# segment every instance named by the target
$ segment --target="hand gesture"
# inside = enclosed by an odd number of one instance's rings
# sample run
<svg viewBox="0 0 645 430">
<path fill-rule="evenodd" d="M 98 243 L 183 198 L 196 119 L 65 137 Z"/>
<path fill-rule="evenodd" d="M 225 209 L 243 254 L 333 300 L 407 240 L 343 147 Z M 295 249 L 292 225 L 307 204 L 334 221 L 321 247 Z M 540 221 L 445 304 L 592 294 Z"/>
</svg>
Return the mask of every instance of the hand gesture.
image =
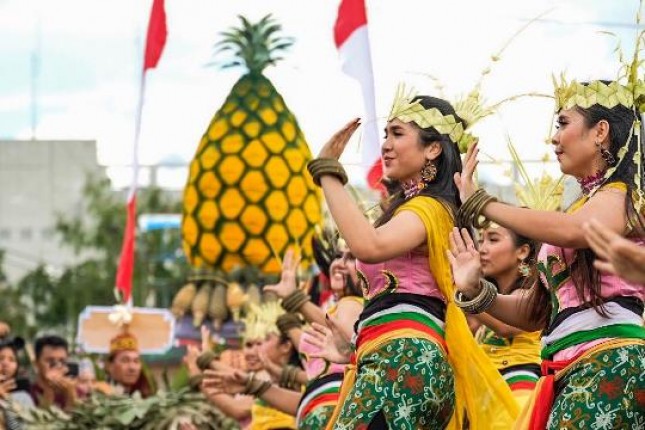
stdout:
<svg viewBox="0 0 645 430">
<path fill-rule="evenodd" d="M 12 391 L 16 388 L 16 384 L 15 379 L 11 378 L 3 380 L 0 384 L 0 398 L 3 399 L 7 399 Z"/>
<path fill-rule="evenodd" d="M 52 389 L 61 393 L 66 393 L 68 394 L 75 393 L 76 387 L 76 383 L 73 379 L 66 376 L 68 370 L 67 366 L 58 366 L 49 368 L 46 372 L 45 377 Z"/>
<path fill-rule="evenodd" d="M 302 338 L 304 341 L 316 347 L 318 351 L 309 355 L 314 358 L 321 358 L 333 363 L 348 363 L 351 351 L 351 344 L 342 334 L 338 329 L 335 323 L 328 317 L 327 322 L 328 328 L 317 323 L 312 323 L 312 326 L 304 330 L 309 335 Z"/>
<path fill-rule="evenodd" d="M 281 278 L 278 284 L 264 286 L 264 291 L 273 292 L 280 298 L 284 298 L 295 291 L 297 288 L 297 271 L 300 261 L 300 256 L 295 257 L 293 249 L 288 249 L 283 258 L 282 267 Z"/>
<path fill-rule="evenodd" d="M 344 126 L 343 128 L 333 135 L 329 141 L 323 146 L 318 156 L 320 158 L 330 158 L 338 160 L 344 151 L 349 140 L 353 134 L 360 125 L 360 118 L 355 118 Z"/>
<path fill-rule="evenodd" d="M 463 163 L 463 168 L 461 173 L 458 172 L 454 174 L 454 180 L 460 194 L 461 201 L 464 202 L 477 190 L 474 179 L 474 173 L 479 161 L 476 159 L 479 152 L 478 146 L 478 142 L 474 142 L 467 150 Z"/>
<path fill-rule="evenodd" d="M 227 371 L 206 369 L 204 372 L 204 376 L 201 387 L 204 394 L 208 396 L 219 394 L 239 394 L 243 393 L 247 382 L 250 375 L 243 371 L 238 369 Z"/>
<path fill-rule="evenodd" d="M 211 348 L 211 333 L 209 328 L 204 324 L 205 325 L 202 325 L 200 330 L 201 338 L 201 352 L 205 351 L 209 351 Z"/>
<path fill-rule="evenodd" d="M 449 237 L 450 245 L 450 249 L 447 254 L 451 267 L 456 288 L 463 294 L 470 298 L 475 297 L 480 291 L 479 280 L 482 274 L 481 269 L 480 255 L 467 229 L 461 229 L 461 233 L 455 226 Z"/>
<path fill-rule="evenodd" d="M 264 369 L 268 372 L 273 380 L 279 380 L 281 376 L 282 372 L 282 366 L 274 362 L 268 358 L 265 352 L 261 351 L 259 353 L 259 357 Z"/>
<path fill-rule="evenodd" d="M 199 374 L 200 370 L 197 364 L 197 360 L 201 353 L 200 349 L 193 345 L 188 345 L 186 354 L 183 358 L 183 363 L 187 366 L 188 372 L 191 376 Z"/>
<path fill-rule="evenodd" d="M 641 284 L 645 284 L 645 247 L 639 245 L 623 237 L 604 226 L 594 219 L 584 225 L 585 236 L 589 245 L 599 258 L 594 262 L 594 266 L 600 271 L 617 275 L 629 281 Z"/>
</svg>

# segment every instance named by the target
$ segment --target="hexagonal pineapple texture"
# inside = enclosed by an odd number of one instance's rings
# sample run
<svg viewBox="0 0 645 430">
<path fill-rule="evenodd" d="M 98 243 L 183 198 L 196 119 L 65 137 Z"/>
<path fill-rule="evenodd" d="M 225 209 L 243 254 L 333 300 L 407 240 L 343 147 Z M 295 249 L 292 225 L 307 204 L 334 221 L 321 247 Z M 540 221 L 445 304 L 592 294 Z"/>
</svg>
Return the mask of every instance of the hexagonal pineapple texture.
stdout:
<svg viewBox="0 0 645 430">
<path fill-rule="evenodd" d="M 217 112 L 201 140 L 192 164 L 184 195 L 183 244 L 186 255 L 193 266 L 205 266 L 227 272 L 239 265 L 257 266 L 266 274 L 278 273 L 281 268 L 274 255 L 282 255 L 289 245 L 296 243 L 301 245 L 305 264 L 312 259 L 310 241 L 315 225 L 321 222 L 320 195 L 306 171 L 306 162 L 311 159 L 311 154 L 295 119 L 270 81 L 261 75 L 245 75 L 235 85 L 221 109 Z"/>
</svg>

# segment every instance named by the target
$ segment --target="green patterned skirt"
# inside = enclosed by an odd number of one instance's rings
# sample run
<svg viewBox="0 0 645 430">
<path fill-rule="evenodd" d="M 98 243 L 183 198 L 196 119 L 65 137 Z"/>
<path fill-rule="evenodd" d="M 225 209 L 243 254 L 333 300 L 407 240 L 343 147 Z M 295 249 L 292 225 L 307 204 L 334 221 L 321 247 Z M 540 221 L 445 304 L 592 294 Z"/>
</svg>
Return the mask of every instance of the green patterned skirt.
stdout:
<svg viewBox="0 0 645 430">
<path fill-rule="evenodd" d="M 368 354 L 357 363 L 357 379 L 344 404 L 334 428 L 336 430 L 360 430 L 370 428 L 385 428 L 411 430 L 428 429 L 435 430 L 445 428 L 452 417 L 455 399 L 454 394 L 454 377 L 452 369 L 440 347 L 430 340 L 411 338 L 401 338 L 389 341 L 376 351 Z"/>
<path fill-rule="evenodd" d="M 645 346 L 634 344 L 597 352 L 586 359 L 574 365 L 556 384 L 556 393 L 547 428 L 551 430 L 574 429 L 608 430 L 612 429 L 641 430 L 645 429 Z"/>
</svg>

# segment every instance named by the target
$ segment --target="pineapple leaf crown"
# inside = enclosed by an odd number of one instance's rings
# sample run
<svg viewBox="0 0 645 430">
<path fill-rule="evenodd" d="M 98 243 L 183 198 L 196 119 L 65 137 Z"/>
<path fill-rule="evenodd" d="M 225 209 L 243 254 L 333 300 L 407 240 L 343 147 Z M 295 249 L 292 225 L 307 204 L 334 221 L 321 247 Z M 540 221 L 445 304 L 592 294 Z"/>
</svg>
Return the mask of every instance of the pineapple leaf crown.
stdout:
<svg viewBox="0 0 645 430">
<path fill-rule="evenodd" d="M 247 68 L 250 74 L 260 74 L 268 65 L 274 65 L 284 58 L 279 55 L 293 45 L 294 38 L 284 37 L 279 34 L 283 27 L 269 14 L 256 23 L 252 23 L 245 17 L 239 15 L 240 25 L 220 34 L 225 38 L 216 44 L 216 55 L 230 51 L 231 59 L 223 64 L 221 68 L 242 67 Z"/>
<path fill-rule="evenodd" d="M 562 203 L 562 197 L 564 189 L 563 182 L 563 174 L 557 180 L 544 171 L 542 176 L 534 180 L 531 179 L 514 145 L 509 138 L 508 143 L 508 148 L 512 158 L 513 163 L 519 173 L 522 180 L 514 182 L 514 188 L 517 199 L 521 205 L 533 209 L 540 210 L 555 211 L 561 209 Z"/>
<path fill-rule="evenodd" d="M 400 84 L 396 91 L 394 101 L 388 118 L 388 122 L 396 118 L 405 123 L 415 122 L 421 128 L 434 128 L 441 134 L 448 136 L 450 140 L 459 147 L 460 152 L 465 153 L 470 145 L 477 139 L 467 130 L 476 122 L 493 112 L 482 106 L 481 97 L 478 91 L 471 92 L 468 96 L 454 103 L 455 113 L 467 124 L 465 128 L 463 123 L 453 114 L 445 115 L 437 108 L 431 108 L 427 109 L 420 103 L 420 99 L 416 99 L 417 95 L 413 89 L 406 89 L 405 84 Z"/>
<path fill-rule="evenodd" d="M 249 303 L 249 309 L 245 318 L 243 319 L 244 325 L 243 335 L 244 341 L 263 339 L 270 334 L 280 334 L 276 324 L 278 317 L 285 313 L 285 312 L 278 301 L 271 301 L 258 305 Z"/>
<path fill-rule="evenodd" d="M 633 201 L 636 210 L 639 214 L 645 207 L 644 177 L 642 157 L 641 116 L 645 111 L 645 82 L 642 71 L 643 61 L 640 57 L 645 30 L 638 32 L 635 45 L 632 61 L 625 60 L 620 43 L 615 47 L 621 64 L 616 81 L 605 81 L 597 80 L 581 83 L 574 80 L 567 80 L 564 74 L 561 74 L 559 80 L 553 77 L 553 81 L 555 89 L 555 111 L 577 107 L 585 109 L 597 105 L 610 109 L 620 105 L 632 110 L 635 114 L 631 130 L 626 142 L 619 150 L 617 156 L 617 161 L 606 170 L 602 180 L 589 194 L 590 197 L 598 190 L 613 176 L 617 169 L 624 161 L 631 145 L 634 140 L 636 147 L 632 159 L 627 161 L 635 165 Z M 643 0 L 641 0 L 635 22 L 640 25 Z"/>
</svg>

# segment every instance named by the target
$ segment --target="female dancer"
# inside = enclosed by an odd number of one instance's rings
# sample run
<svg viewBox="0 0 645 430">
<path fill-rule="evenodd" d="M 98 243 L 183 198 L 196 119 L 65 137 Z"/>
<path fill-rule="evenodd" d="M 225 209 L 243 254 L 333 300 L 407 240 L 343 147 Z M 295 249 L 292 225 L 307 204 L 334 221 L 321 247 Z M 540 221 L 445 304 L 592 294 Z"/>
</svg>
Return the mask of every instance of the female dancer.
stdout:
<svg viewBox="0 0 645 430">
<path fill-rule="evenodd" d="M 527 332 L 508 325 L 485 313 L 473 316 L 482 325 L 477 332 L 476 338 L 510 387 L 521 408 L 526 402 L 540 376 L 540 332 Z M 537 275 L 534 269 L 537 255 L 537 243 L 496 224 L 492 224 L 482 230 L 479 247 L 481 276 L 495 284 L 500 294 L 522 296 L 530 289 L 537 280 Z"/>
<path fill-rule="evenodd" d="M 254 394 L 274 407 L 296 416 L 296 422 L 298 430 L 317 430 L 325 428 L 329 421 L 335 406 L 338 402 L 340 387 L 343 377 L 344 365 L 329 362 L 318 358 L 318 351 L 307 342 L 307 334 L 302 332 L 300 320 L 293 314 L 289 313 L 278 318 L 278 326 L 284 339 L 290 338 L 292 342 L 305 357 L 305 369 L 310 380 L 304 393 L 283 388 L 277 384 L 267 384 Z M 357 299 L 353 286 L 357 280 L 354 260 L 346 256 L 332 260 L 330 267 L 330 284 L 338 302 L 327 313 L 335 321 L 340 320 L 351 329 L 362 309 L 362 299 Z M 292 251 L 288 250 L 283 259 L 281 282 L 275 285 L 264 287 L 268 291 L 273 291 L 281 297 L 285 297 L 297 290 L 296 277 L 298 262 Z M 229 393 L 241 393 L 254 384 L 247 372 L 216 372 L 209 383 L 216 387 Z M 324 313 L 308 301 L 306 315 L 315 317 L 320 313 Z M 268 355 L 269 348 L 264 348 Z"/>
<path fill-rule="evenodd" d="M 535 286 L 529 295 L 515 296 L 497 295 L 493 286 L 479 279 L 477 268 L 479 257 L 466 230 L 452 233 L 452 263 L 456 286 L 465 297 L 473 298 L 469 303 L 459 303 L 472 312 L 485 312 L 506 323 L 532 332 L 547 326 L 542 339 L 543 372 L 546 376 L 538 386 L 535 407 L 526 417 L 535 429 L 581 428 L 588 424 L 593 428 L 638 428 L 645 420 L 645 379 L 642 374 L 645 357 L 645 330 L 643 326 L 643 303 L 645 287 L 593 269 L 595 255 L 589 248 L 583 225 L 591 218 L 595 218 L 608 229 L 635 242 L 643 243 L 643 193 L 641 125 L 639 107 L 643 103 L 637 90 L 643 86 L 640 80 L 624 86 L 616 82 L 595 81 L 590 83 L 574 82 L 561 84 L 556 90 L 558 129 L 552 140 L 562 172 L 577 177 L 585 194 L 564 214 L 513 207 L 496 202 L 482 190 L 475 190 L 472 175 L 477 163 L 475 146 L 468 153 L 463 174 L 455 178 L 464 202 L 460 216 L 465 225 L 482 216 L 522 235 L 544 243 L 540 251 L 538 266 L 542 286 Z"/>
<path fill-rule="evenodd" d="M 244 357 L 247 371 L 219 366 L 213 354 L 204 354 L 200 357 L 201 365 L 204 369 L 201 389 L 210 401 L 228 415 L 242 422 L 250 420 L 249 430 L 272 430 L 295 429 L 294 410 L 289 411 L 289 405 L 294 404 L 292 397 L 299 399 L 299 393 L 274 387 L 280 391 L 277 396 L 273 391 L 272 382 L 269 375 L 264 369 L 260 356 L 264 355 L 267 359 L 281 366 L 287 365 L 294 357 L 294 350 L 289 339 L 280 335 L 275 324 L 278 314 L 275 303 L 268 303 L 257 308 L 245 318 L 244 341 Z M 225 390 L 221 383 L 224 378 L 228 384 Z M 241 381 L 241 387 L 235 384 Z M 278 402 L 266 401 L 270 399 Z M 289 413 L 281 412 L 285 410 Z"/>
<path fill-rule="evenodd" d="M 511 411 L 497 410 L 497 414 L 513 415 L 516 406 L 505 383 L 475 343 L 463 315 L 452 303 L 452 282 L 445 253 L 448 247 L 447 235 L 453 225 L 453 211 L 461 204 L 452 177 L 462 169 L 457 143 L 463 138 L 465 125 L 448 102 L 432 97 L 409 97 L 399 92 L 386 127 L 386 137 L 382 147 L 384 175 L 399 184 L 399 190 L 375 226 L 371 225 L 343 186 L 347 178 L 338 160 L 351 136 L 361 123 L 357 118 L 334 135 L 308 167 L 316 184 L 322 187 L 328 206 L 341 235 L 357 261 L 357 266 L 362 275 L 364 296 L 367 301 L 356 327 L 354 351 L 341 390 L 341 400 L 328 428 L 341 429 L 372 428 L 429 429 L 462 428 L 465 407 L 472 429 L 482 428 L 487 424 L 486 405 L 503 405 Z M 297 302 L 305 299 L 292 296 L 284 300 Z"/>
</svg>

